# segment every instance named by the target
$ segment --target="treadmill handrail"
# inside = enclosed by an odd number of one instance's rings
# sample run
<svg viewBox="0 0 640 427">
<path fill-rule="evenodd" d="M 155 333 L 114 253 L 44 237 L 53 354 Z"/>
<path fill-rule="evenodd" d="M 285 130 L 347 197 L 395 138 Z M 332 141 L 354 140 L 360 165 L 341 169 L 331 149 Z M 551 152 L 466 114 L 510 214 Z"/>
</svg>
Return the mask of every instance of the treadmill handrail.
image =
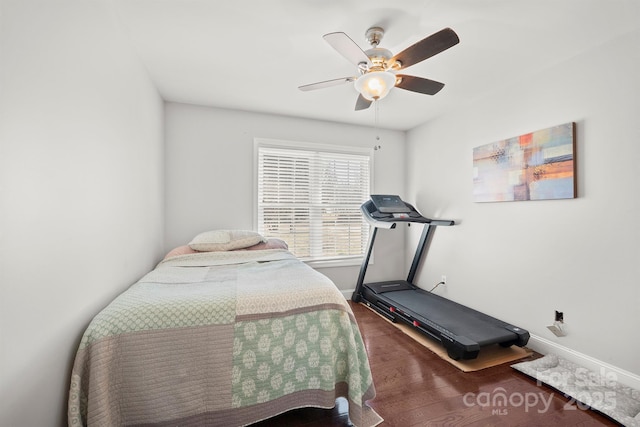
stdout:
<svg viewBox="0 0 640 427">
<path fill-rule="evenodd" d="M 385 222 L 376 220 L 371 217 L 367 211 L 365 205 L 367 204 L 365 203 L 360 206 L 361 211 L 363 212 L 363 216 L 366 221 L 372 226 L 376 228 L 379 228 L 392 229 L 396 227 L 396 223 L 394 222 Z"/>
</svg>

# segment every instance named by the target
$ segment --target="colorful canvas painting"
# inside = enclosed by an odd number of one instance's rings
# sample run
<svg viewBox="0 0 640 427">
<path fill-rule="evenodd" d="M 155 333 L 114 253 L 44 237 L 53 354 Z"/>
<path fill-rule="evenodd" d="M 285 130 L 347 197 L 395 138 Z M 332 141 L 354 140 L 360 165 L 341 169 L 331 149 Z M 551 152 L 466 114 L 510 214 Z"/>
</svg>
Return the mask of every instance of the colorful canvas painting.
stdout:
<svg viewBox="0 0 640 427">
<path fill-rule="evenodd" d="M 575 172 L 575 122 L 560 125 L 474 148 L 473 153 L 473 196 L 475 202 L 517 201 L 526 200 L 565 199 L 576 197 Z"/>
</svg>

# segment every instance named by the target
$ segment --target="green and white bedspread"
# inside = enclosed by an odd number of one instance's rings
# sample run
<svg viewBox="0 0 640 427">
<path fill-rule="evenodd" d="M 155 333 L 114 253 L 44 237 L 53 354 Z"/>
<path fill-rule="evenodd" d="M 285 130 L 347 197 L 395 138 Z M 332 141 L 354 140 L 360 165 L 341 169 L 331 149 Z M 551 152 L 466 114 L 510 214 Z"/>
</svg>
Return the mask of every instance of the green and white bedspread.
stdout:
<svg viewBox="0 0 640 427">
<path fill-rule="evenodd" d="M 351 421 L 357 426 L 373 426 L 383 421 L 365 402 L 376 396 L 364 345 L 351 309 L 340 292 L 328 278 L 312 269 L 284 250 L 197 253 L 169 258 L 119 296 L 93 319 L 81 341 L 73 367 L 68 410 L 69 425 L 112 426 L 137 425 L 207 425 L 226 426 L 247 425 L 298 407 L 334 407 L 336 397 L 347 396 Z"/>
</svg>

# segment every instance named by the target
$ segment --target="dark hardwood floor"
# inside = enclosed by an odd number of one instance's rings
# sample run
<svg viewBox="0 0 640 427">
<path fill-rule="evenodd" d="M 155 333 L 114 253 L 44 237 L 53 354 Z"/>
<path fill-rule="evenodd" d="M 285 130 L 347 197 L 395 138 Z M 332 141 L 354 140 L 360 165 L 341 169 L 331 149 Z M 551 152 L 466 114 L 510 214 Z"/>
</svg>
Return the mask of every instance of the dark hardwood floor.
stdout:
<svg viewBox="0 0 640 427">
<path fill-rule="evenodd" d="M 617 426 L 615 422 L 595 411 L 580 409 L 562 394 L 549 387 L 536 385 L 534 381 L 505 364 L 475 372 L 464 373 L 440 358 L 404 334 L 362 305 L 351 304 L 367 348 L 377 394 L 368 404 L 385 420 L 381 426 L 539 426 Z M 259 427 L 276 426 L 302 426 L 307 427 L 350 426 L 347 401 L 341 398 L 333 410 L 310 408 L 295 410 L 254 425 Z M 500 395 L 507 397 L 507 406 L 490 405 Z"/>
</svg>

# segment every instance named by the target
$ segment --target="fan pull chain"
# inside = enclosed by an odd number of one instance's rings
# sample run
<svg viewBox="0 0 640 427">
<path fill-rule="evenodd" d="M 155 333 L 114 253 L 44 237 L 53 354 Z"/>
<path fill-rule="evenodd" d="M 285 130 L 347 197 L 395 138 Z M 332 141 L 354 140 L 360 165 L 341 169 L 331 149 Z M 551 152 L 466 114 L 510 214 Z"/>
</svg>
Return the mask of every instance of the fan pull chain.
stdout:
<svg viewBox="0 0 640 427">
<path fill-rule="evenodd" d="M 379 128 L 379 100 L 375 100 L 374 103 L 374 125 L 375 137 L 376 141 L 380 141 Z"/>
</svg>

